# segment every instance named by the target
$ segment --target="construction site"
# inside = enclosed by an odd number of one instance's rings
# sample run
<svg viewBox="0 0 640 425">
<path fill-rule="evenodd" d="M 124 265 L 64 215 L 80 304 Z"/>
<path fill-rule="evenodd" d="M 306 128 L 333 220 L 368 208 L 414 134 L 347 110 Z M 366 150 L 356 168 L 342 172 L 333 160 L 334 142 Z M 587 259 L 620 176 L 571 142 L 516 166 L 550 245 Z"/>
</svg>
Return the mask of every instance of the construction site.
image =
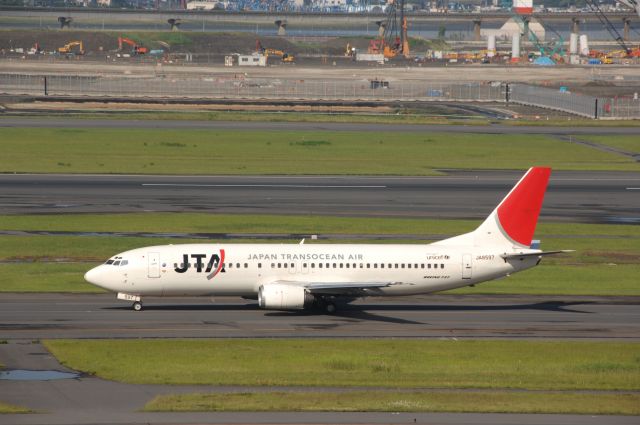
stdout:
<svg viewBox="0 0 640 425">
<path fill-rule="evenodd" d="M 315 102 L 323 101 L 355 103 L 376 101 L 397 102 L 417 101 L 492 102 L 513 102 L 517 83 L 554 91 L 551 102 L 529 102 L 530 106 L 547 107 L 572 114 L 575 110 L 553 105 L 576 102 L 568 98 L 577 94 L 594 97 L 586 102 L 582 116 L 602 118 L 612 110 L 613 101 L 602 99 L 597 113 L 598 95 L 629 100 L 624 118 L 640 117 L 640 104 L 637 99 L 640 88 L 640 37 L 632 38 L 639 16 L 634 10 L 632 17 L 622 19 L 623 28 L 590 0 L 590 19 L 599 22 L 599 34 L 607 34 L 597 39 L 581 31 L 588 23 L 568 17 L 572 30 L 563 34 L 534 13 L 531 0 L 518 0 L 506 15 L 487 17 L 482 29 L 479 19 L 474 20 L 474 40 L 445 37 L 444 25 L 440 24 L 438 37 L 429 39 L 420 36 L 418 16 L 406 13 L 404 0 L 390 1 L 383 15 L 374 18 L 375 35 L 318 35 L 320 30 L 305 22 L 306 35 L 291 35 L 295 20 L 262 15 L 246 19 L 273 19 L 271 33 L 231 32 L 211 29 L 204 31 L 189 30 L 183 18 L 167 18 L 162 30 L 148 31 L 145 21 L 121 21 L 122 29 L 87 30 L 79 24 L 90 19 L 58 16 L 54 26 L 30 28 L 22 18 L 13 17 L 13 24 L 20 28 L 0 32 L 0 80 L 4 95 L 81 96 L 131 98 L 172 98 Z M 147 19 L 164 19 L 167 15 L 140 15 Z M 498 25 L 489 26 L 490 19 L 499 19 Z"/>
</svg>

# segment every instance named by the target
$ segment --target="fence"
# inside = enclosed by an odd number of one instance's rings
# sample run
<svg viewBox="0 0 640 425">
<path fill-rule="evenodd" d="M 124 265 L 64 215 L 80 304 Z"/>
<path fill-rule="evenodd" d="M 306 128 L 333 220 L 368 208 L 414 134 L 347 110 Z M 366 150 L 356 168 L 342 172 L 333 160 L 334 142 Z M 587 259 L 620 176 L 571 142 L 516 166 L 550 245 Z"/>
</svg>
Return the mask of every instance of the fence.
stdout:
<svg viewBox="0 0 640 425">
<path fill-rule="evenodd" d="M 248 78 L 241 74 L 217 77 L 183 77 L 177 78 L 162 76 L 140 77 L 81 76 L 0 74 L 0 93 L 30 95 L 111 97 L 112 98 L 178 98 L 211 99 L 233 98 L 238 99 L 258 99 L 371 101 L 375 100 L 402 101 L 418 100 L 423 101 L 504 101 L 503 87 L 498 85 L 476 83 L 468 84 L 434 84 L 426 82 L 409 81 L 363 80 L 313 80 L 266 78 Z"/>
<path fill-rule="evenodd" d="M 519 104 L 539 107 L 562 111 L 590 118 L 597 118 L 596 112 L 597 104 L 596 98 L 591 96 L 559 91 L 560 90 L 519 84 L 511 84 L 509 88 L 509 101 Z"/>
<path fill-rule="evenodd" d="M 559 90 L 521 84 L 473 83 L 436 84 L 432 82 L 353 79 L 355 80 L 314 79 L 249 78 L 242 74 L 231 74 L 227 76 L 201 77 L 186 76 L 177 78 L 163 75 L 147 76 L 100 76 L 0 74 L 0 93 L 12 95 L 93 97 L 110 98 L 133 98 L 219 99 L 341 101 L 438 101 L 509 102 L 561 111 L 589 118 L 604 119 L 640 119 L 640 100 L 636 97 L 597 98 L 592 96 L 565 92 Z"/>
</svg>

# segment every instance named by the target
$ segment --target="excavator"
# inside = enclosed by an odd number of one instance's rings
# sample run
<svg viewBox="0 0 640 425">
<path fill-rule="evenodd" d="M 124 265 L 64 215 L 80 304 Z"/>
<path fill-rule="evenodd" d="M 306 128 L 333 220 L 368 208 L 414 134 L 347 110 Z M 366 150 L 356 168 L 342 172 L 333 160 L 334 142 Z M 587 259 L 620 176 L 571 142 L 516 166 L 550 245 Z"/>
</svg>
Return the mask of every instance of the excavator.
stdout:
<svg viewBox="0 0 640 425">
<path fill-rule="evenodd" d="M 294 56 L 280 50 L 272 49 L 265 49 L 263 53 L 266 56 L 272 55 L 277 56 L 281 58 L 282 62 L 287 63 L 293 63 L 295 60 Z"/>
<path fill-rule="evenodd" d="M 268 48 L 264 48 L 261 43 L 260 40 L 256 40 L 256 53 L 262 54 L 267 57 L 271 55 L 280 57 L 283 63 L 294 63 L 296 58 L 292 55 L 280 50 Z"/>
<path fill-rule="evenodd" d="M 79 55 L 83 55 L 85 52 L 84 53 L 83 43 L 82 41 L 72 41 L 70 42 L 64 46 L 57 49 L 58 53 L 61 54 L 70 54 L 74 53 Z M 77 52 L 73 52 L 73 48 L 77 46 L 79 48 Z"/>
<path fill-rule="evenodd" d="M 141 55 L 149 53 L 149 48 L 145 47 L 139 45 L 134 41 L 130 39 L 122 37 L 118 37 L 118 50 L 123 50 L 123 45 L 126 44 L 131 46 L 131 53 L 134 55 Z"/>
</svg>

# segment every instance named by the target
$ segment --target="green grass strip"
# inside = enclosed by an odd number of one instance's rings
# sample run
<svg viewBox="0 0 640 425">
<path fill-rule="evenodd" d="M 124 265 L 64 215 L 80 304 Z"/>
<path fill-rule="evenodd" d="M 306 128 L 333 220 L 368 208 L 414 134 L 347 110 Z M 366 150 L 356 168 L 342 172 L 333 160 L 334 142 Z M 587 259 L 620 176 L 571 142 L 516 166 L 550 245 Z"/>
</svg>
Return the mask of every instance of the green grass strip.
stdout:
<svg viewBox="0 0 640 425">
<path fill-rule="evenodd" d="M 171 232 L 244 233 L 324 234 L 328 233 L 347 234 L 379 234 L 436 235 L 451 236 L 473 230 L 482 223 L 483 219 L 471 220 L 444 220 L 413 218 L 344 217 L 311 215 L 261 215 L 239 214 L 173 213 L 115 213 L 111 214 L 61 214 L 39 215 L 0 215 L 0 230 L 43 231 L 128 232 Z M 605 236 L 640 237 L 640 226 L 608 224 L 554 223 L 539 223 L 536 232 L 536 237 L 543 238 L 555 235 L 570 236 Z"/>
<path fill-rule="evenodd" d="M 31 413 L 33 412 L 29 409 L 19 406 L 17 406 L 6 403 L 0 401 L 0 414 L 18 414 Z"/>
<path fill-rule="evenodd" d="M 595 143 L 615 148 L 623 150 L 627 152 L 636 154 L 640 153 L 640 141 L 638 136 L 631 136 L 617 135 L 616 137 L 606 136 L 580 136 L 579 139 L 584 140 L 595 142 Z"/>
<path fill-rule="evenodd" d="M 235 175 L 258 174 L 323 175 L 435 175 L 440 168 L 463 169 L 507 169 L 526 170 L 533 164 L 544 164 L 559 170 L 640 170 L 640 165 L 632 159 L 577 144 L 566 143 L 544 135 L 517 135 L 450 133 L 349 132 L 302 131 L 174 130 L 156 129 L 0 128 L 0 139 L 3 143 L 3 154 L 0 158 L 0 172 L 187 174 L 231 174 Z"/>
<path fill-rule="evenodd" d="M 346 392 L 264 392 L 167 395 L 158 396 L 145 406 L 144 411 L 175 412 L 223 412 L 242 411 L 271 412 L 275 411 L 318 412 L 449 412 L 482 413 L 527 413 L 613 415 L 640 415 L 640 395 L 636 393 L 604 394 L 573 393 L 519 392 L 492 391 L 474 392 L 463 391 L 437 392 L 432 391 L 420 392 L 353 391 Z"/>
<path fill-rule="evenodd" d="M 640 390 L 640 343 L 554 341 L 550 342 L 528 341 L 425 340 L 317 339 L 247 339 L 173 340 L 48 340 L 44 344 L 65 366 L 112 380 L 143 384 L 186 384 L 264 386 L 311 386 L 415 388 L 458 388 L 570 390 L 582 389 L 607 390 Z"/>
<path fill-rule="evenodd" d="M 39 293 L 104 293 L 105 291 L 84 281 L 84 273 L 97 264 L 85 263 L 34 263 L 18 264 L 0 264 L 0 292 Z"/>
</svg>

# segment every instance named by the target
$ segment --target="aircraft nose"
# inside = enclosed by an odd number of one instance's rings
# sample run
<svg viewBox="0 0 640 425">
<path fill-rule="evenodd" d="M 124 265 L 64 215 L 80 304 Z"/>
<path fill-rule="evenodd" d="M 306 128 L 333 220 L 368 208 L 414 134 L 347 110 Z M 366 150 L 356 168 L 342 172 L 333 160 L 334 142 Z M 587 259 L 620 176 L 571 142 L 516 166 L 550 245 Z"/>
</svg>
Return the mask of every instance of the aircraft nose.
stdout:
<svg viewBox="0 0 640 425">
<path fill-rule="evenodd" d="M 95 267 L 85 273 L 84 278 L 87 282 L 105 289 L 110 289 L 108 286 L 108 282 L 106 274 L 103 265 Z"/>
</svg>

